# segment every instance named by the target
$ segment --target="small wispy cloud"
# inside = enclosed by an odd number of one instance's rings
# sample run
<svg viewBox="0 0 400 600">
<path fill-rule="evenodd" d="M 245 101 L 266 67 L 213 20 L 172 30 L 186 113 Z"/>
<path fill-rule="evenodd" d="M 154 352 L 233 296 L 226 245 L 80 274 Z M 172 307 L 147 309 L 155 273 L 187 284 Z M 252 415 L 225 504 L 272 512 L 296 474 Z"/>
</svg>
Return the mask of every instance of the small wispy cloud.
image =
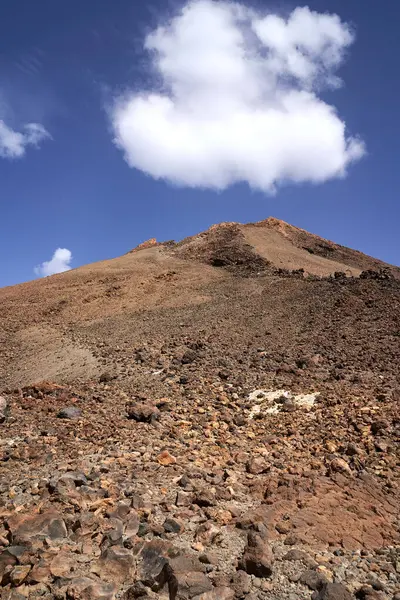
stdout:
<svg viewBox="0 0 400 600">
<path fill-rule="evenodd" d="M 21 158 L 25 153 L 28 146 L 38 147 L 44 140 L 52 138 L 49 133 L 41 124 L 35 123 L 29 123 L 24 126 L 22 131 L 17 131 L 13 129 L 0 119 L 0 157 L 11 159 Z"/>
<path fill-rule="evenodd" d="M 27 51 L 20 55 L 18 59 L 14 61 L 14 66 L 19 70 L 26 75 L 30 76 L 34 76 L 38 75 L 43 66 L 43 62 L 45 57 L 44 51 L 40 48 L 36 46 L 33 46 Z"/>
<path fill-rule="evenodd" d="M 151 61 L 155 77 L 150 89 L 134 90 L 116 98 L 110 112 L 115 144 L 122 150 L 127 163 L 157 179 L 164 179 L 178 185 L 222 189 L 239 182 L 246 182 L 252 187 L 272 194 L 281 183 L 320 182 L 346 175 L 348 167 L 365 154 L 365 144 L 356 136 L 351 136 L 336 109 L 320 97 L 323 89 L 334 89 L 342 85 L 337 72 L 355 38 L 353 30 L 335 14 L 320 13 L 299 6 L 286 17 L 266 11 L 258 12 L 241 3 L 213 0 L 189 0 L 175 17 L 163 23 L 146 37 L 144 47 Z"/>
<path fill-rule="evenodd" d="M 71 269 L 72 254 L 71 251 L 65 248 L 58 248 L 54 253 L 51 260 L 43 262 L 43 263 L 35 267 L 34 270 L 35 274 L 41 277 L 44 277 L 67 271 Z"/>
</svg>

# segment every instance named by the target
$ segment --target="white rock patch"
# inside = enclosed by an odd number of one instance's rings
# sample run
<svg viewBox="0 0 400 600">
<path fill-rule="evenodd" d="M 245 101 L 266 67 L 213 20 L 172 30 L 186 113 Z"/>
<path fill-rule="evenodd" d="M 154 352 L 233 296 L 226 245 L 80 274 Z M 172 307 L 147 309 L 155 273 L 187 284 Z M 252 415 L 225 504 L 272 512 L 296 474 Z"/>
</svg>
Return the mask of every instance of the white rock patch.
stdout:
<svg viewBox="0 0 400 600">
<path fill-rule="evenodd" d="M 248 399 L 256 404 L 250 409 L 249 418 L 253 419 L 257 415 L 261 413 L 268 414 L 276 414 L 281 411 L 284 403 L 288 400 L 307 411 L 311 410 L 320 392 L 296 395 L 287 390 L 268 390 L 258 389 L 260 390 L 255 390 L 249 394 Z"/>
</svg>

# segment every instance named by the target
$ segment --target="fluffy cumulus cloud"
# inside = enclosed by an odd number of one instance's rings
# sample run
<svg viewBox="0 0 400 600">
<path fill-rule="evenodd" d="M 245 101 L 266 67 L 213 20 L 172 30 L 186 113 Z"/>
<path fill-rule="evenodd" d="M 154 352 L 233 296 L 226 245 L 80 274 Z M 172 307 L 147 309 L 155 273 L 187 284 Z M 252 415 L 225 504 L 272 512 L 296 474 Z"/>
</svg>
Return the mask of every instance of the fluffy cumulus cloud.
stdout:
<svg viewBox="0 0 400 600">
<path fill-rule="evenodd" d="M 178 185 L 223 189 L 237 182 L 246 182 L 253 188 L 272 193 L 284 182 L 321 182 L 345 175 L 350 164 L 361 158 L 366 150 L 358 137 L 350 135 L 335 108 L 321 98 L 321 91 L 341 86 L 337 71 L 355 38 L 351 28 L 336 15 L 313 12 L 308 7 L 298 8 L 285 17 L 269 13 L 258 13 L 242 4 L 209 0 L 192 0 L 172 19 L 149 34 L 145 40 L 145 48 L 152 62 L 154 89 L 132 91 L 116 99 L 110 111 L 115 143 L 123 152 L 128 164 L 158 179 L 164 179 Z"/>
<path fill-rule="evenodd" d="M 22 157 L 25 153 L 28 146 L 39 147 L 40 143 L 47 138 L 50 138 L 50 135 L 42 125 L 35 123 L 30 123 L 24 126 L 23 131 L 16 131 L 9 126 L 2 120 L 0 118 L 0 157 L 5 158 L 13 159 Z"/>
<path fill-rule="evenodd" d="M 71 251 L 65 248 L 58 248 L 54 253 L 50 261 L 46 261 L 39 265 L 34 269 L 35 274 L 44 277 L 63 272 L 67 271 L 71 269 L 72 254 Z"/>
</svg>

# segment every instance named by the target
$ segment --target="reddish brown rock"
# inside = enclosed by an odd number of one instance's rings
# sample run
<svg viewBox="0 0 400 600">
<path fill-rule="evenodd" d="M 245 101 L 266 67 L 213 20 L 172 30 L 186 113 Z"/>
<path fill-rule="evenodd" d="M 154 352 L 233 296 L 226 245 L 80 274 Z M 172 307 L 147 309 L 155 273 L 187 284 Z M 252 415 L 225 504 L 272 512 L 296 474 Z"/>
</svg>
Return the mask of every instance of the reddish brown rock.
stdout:
<svg viewBox="0 0 400 600">
<path fill-rule="evenodd" d="M 239 568 L 243 570 L 250 575 L 262 578 L 270 577 L 272 573 L 274 559 L 271 547 L 257 534 L 251 531 L 248 535 L 248 542 L 241 559 L 239 563 Z"/>
<path fill-rule="evenodd" d="M 171 455 L 168 450 L 164 450 L 164 451 L 160 453 L 157 457 L 157 460 L 159 464 L 165 466 L 169 466 L 175 464 L 176 464 L 177 460 L 175 456 Z"/>
<path fill-rule="evenodd" d="M 133 420 L 137 422 L 152 423 L 156 422 L 160 417 L 160 411 L 156 406 L 149 403 L 141 402 L 131 402 L 127 407 L 127 414 L 128 418 Z"/>
<path fill-rule="evenodd" d="M 73 580 L 69 585 L 67 591 L 67 600 L 114 600 L 116 587 L 112 584 L 105 584 L 100 581 L 96 581 L 87 577 L 81 577 Z"/>
<path fill-rule="evenodd" d="M 12 570 L 9 575 L 10 581 L 13 585 L 18 586 L 20 585 L 25 581 L 28 576 L 31 569 L 31 565 L 22 565 L 18 566 L 15 566 Z"/>
<path fill-rule="evenodd" d="M 270 468 L 270 464 L 262 457 L 256 457 L 258 458 L 253 458 L 249 461 L 248 462 L 246 466 L 247 470 L 247 472 L 251 474 L 258 475 L 266 472 L 271 469 Z"/>
<path fill-rule="evenodd" d="M 132 553 L 130 550 L 116 546 L 112 546 L 102 553 L 102 554 L 96 565 L 92 569 L 103 581 L 120 584 L 131 580 L 134 574 L 135 568 L 135 561 Z"/>
<path fill-rule="evenodd" d="M 10 573 L 17 563 L 17 558 L 6 549 L 0 555 L 0 585 L 6 585 L 9 581 L 9 577 Z"/>
<path fill-rule="evenodd" d="M 59 513 L 55 511 L 49 511 L 35 515 L 25 514 L 16 515 L 8 519 L 8 526 L 12 536 L 13 543 L 17 544 L 31 541 L 33 538 L 42 539 L 49 538 L 55 541 L 63 539 L 67 536 L 67 530 L 64 521 Z"/>
<path fill-rule="evenodd" d="M 334 472 L 338 472 L 343 473 L 348 475 L 352 475 L 352 473 L 351 469 L 348 464 L 344 459 L 338 458 L 336 458 L 331 461 L 330 465 L 330 469 Z"/>
</svg>

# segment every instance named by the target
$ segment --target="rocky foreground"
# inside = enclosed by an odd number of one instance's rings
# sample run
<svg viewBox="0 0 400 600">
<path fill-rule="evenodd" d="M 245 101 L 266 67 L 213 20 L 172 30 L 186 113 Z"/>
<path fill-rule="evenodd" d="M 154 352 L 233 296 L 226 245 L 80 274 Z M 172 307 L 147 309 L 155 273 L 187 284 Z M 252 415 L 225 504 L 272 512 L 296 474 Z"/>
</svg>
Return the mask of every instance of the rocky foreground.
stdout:
<svg viewBox="0 0 400 600">
<path fill-rule="evenodd" d="M 229 383 L 223 370 L 218 380 L 199 380 L 196 399 L 177 401 L 171 398 L 128 398 L 106 372 L 99 381 L 76 388 L 47 384 L 21 389 L 2 398 L 0 572 L 3 598 L 109 599 L 158 598 L 207 600 L 228 599 L 400 599 L 399 459 L 397 442 L 400 431 L 398 400 L 393 393 L 365 401 L 337 397 L 333 387 L 330 394 L 253 391 L 245 396 L 242 389 Z M 184 375 L 175 384 L 185 388 Z"/>
</svg>

